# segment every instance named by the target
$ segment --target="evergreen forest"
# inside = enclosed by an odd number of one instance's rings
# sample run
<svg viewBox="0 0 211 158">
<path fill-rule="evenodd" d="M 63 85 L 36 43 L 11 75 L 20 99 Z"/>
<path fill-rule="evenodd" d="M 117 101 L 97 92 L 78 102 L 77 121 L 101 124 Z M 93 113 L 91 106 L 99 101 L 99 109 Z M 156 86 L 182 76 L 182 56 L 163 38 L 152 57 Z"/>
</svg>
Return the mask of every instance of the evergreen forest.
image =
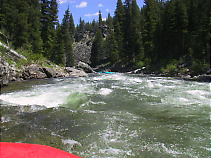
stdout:
<svg viewBox="0 0 211 158">
<path fill-rule="evenodd" d="M 101 12 L 99 10 L 99 18 L 90 22 L 85 22 L 81 17 L 78 25 L 74 24 L 73 16 L 69 8 L 65 11 L 63 19 L 60 24 L 58 20 L 58 4 L 56 0 L 1 0 L 0 5 L 0 33 L 6 35 L 9 40 L 10 45 L 15 49 L 24 50 L 31 54 L 44 57 L 58 65 L 69 66 L 74 66 L 75 64 L 73 49 L 73 45 L 76 34 L 91 31 L 95 32 L 95 37 L 92 43 L 91 56 L 91 65 L 94 67 L 101 64 L 109 64 L 113 65 L 120 63 L 123 65 L 131 65 L 135 68 L 141 68 L 145 67 L 152 71 L 158 71 L 160 70 L 168 72 L 174 71 L 178 68 L 181 73 L 192 70 L 197 74 L 206 72 L 210 66 L 210 54 L 211 48 L 210 44 L 211 32 L 211 0 L 145 0 L 142 9 L 138 6 L 136 0 L 117 0 L 116 9 L 112 18 L 109 12 L 106 21 L 102 20 Z M 102 32 L 101 27 L 106 25 L 109 29 L 109 34 L 104 38 Z"/>
</svg>

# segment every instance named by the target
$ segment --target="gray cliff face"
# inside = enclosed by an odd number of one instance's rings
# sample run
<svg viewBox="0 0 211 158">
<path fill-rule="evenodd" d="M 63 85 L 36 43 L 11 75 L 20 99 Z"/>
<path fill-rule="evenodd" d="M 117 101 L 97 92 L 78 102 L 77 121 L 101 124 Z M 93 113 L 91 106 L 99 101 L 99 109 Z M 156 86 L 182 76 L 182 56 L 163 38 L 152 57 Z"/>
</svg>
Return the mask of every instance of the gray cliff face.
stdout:
<svg viewBox="0 0 211 158">
<path fill-rule="evenodd" d="M 80 32 L 81 33 L 76 34 L 75 38 L 75 42 L 73 44 L 73 51 L 75 59 L 75 63 L 78 63 L 80 61 L 90 64 L 91 50 L 93 39 L 94 41 L 95 33 L 92 31 L 85 31 L 84 33 Z"/>
<path fill-rule="evenodd" d="M 91 64 L 90 57 L 91 59 L 91 50 L 93 41 L 94 41 L 96 30 L 91 30 L 93 31 L 89 31 L 81 32 L 75 35 L 73 46 L 73 51 L 75 59 L 75 63 L 77 64 L 80 61 L 90 64 Z M 104 40 L 109 35 L 110 29 L 107 25 L 103 25 L 98 28 L 101 29 L 103 36 Z"/>
<path fill-rule="evenodd" d="M 90 65 L 91 61 L 90 63 L 91 53 L 91 46 L 90 46 L 85 43 L 81 42 L 76 42 L 78 43 L 74 43 L 74 45 L 73 50 L 75 59 L 75 63 L 78 63 L 80 61 L 87 63 L 89 63 Z"/>
</svg>

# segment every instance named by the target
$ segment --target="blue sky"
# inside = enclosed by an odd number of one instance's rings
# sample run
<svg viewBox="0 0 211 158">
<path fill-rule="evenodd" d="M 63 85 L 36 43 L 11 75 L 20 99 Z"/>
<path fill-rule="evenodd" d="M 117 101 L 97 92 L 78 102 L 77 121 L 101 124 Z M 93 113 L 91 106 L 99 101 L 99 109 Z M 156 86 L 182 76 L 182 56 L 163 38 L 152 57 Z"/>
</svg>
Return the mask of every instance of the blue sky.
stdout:
<svg viewBox="0 0 211 158">
<path fill-rule="evenodd" d="M 70 11 L 73 15 L 75 25 L 77 25 L 79 22 L 80 17 L 86 22 L 92 22 L 94 18 L 97 22 L 99 16 L 98 15 L 99 10 L 101 10 L 102 14 L 102 18 L 105 19 L 108 15 L 109 12 L 113 18 L 113 16 L 116 8 L 117 0 L 57 0 L 58 2 L 59 14 L 59 21 L 61 22 L 63 18 L 65 11 L 68 7 L 69 4 Z M 140 8 L 143 6 L 144 0 L 137 0 L 137 2 Z M 124 3 L 124 0 L 121 1 Z"/>
</svg>

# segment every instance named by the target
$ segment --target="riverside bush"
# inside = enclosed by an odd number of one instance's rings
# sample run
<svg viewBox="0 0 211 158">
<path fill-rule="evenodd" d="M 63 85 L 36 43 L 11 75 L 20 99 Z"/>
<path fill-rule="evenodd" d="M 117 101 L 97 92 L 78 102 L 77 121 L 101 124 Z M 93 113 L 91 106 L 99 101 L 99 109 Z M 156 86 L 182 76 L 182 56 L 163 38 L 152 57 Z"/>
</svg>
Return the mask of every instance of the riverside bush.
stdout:
<svg viewBox="0 0 211 158">
<path fill-rule="evenodd" d="M 204 62 L 200 62 L 199 60 L 195 60 L 191 66 L 190 65 L 190 70 L 192 74 L 192 75 L 196 76 L 195 75 L 206 73 L 206 71 L 207 71 L 209 66 L 207 66 L 209 65 Z"/>
</svg>

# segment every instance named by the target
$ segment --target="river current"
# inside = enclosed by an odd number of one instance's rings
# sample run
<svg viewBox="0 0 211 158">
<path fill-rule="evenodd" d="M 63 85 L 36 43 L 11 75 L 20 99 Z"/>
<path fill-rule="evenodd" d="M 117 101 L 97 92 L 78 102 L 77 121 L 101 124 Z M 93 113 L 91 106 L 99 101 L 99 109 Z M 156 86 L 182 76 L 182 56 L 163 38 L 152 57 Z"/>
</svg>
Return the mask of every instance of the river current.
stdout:
<svg viewBox="0 0 211 158">
<path fill-rule="evenodd" d="M 164 158 L 173 157 L 186 158 L 190 157 L 199 158 L 206 158 L 210 156 L 210 104 L 211 100 L 210 87 L 211 83 L 205 83 L 181 80 L 174 78 L 153 77 L 137 75 L 114 73 L 116 74 L 93 74 L 86 78 L 59 78 L 53 79 L 25 81 L 20 83 L 14 83 L 7 87 L 2 87 L 0 96 L 1 112 L 1 141 L 6 142 L 16 142 L 40 144 L 56 147 L 84 158 Z"/>
</svg>

